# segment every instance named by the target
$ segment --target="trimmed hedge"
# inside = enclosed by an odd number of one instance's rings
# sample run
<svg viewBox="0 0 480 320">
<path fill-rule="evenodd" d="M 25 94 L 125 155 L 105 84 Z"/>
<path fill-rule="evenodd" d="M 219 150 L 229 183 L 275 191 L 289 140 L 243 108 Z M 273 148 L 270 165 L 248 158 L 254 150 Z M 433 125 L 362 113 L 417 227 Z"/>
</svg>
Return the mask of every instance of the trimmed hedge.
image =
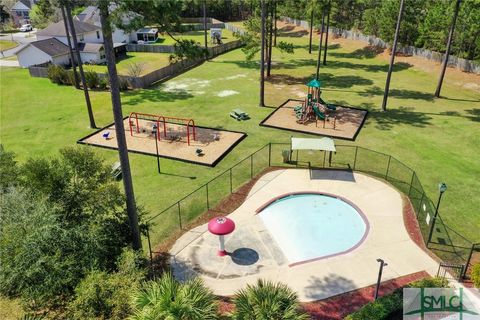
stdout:
<svg viewBox="0 0 480 320">
<path fill-rule="evenodd" d="M 394 316 L 401 314 L 403 306 L 403 288 L 399 288 L 392 293 L 381 297 L 374 301 L 366 304 L 359 310 L 349 315 L 344 319 L 349 320 L 362 320 L 366 319 L 371 320 L 377 320 L 390 319 Z M 425 278 L 408 284 L 405 288 L 441 288 L 448 287 L 448 283 L 444 279 L 438 278 Z"/>
</svg>

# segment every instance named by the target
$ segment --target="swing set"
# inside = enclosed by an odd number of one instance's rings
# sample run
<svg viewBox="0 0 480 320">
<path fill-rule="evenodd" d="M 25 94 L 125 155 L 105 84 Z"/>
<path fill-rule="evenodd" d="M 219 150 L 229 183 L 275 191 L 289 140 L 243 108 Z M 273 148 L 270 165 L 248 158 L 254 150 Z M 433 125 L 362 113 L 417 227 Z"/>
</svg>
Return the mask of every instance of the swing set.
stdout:
<svg viewBox="0 0 480 320">
<path fill-rule="evenodd" d="M 187 144 L 190 145 L 190 132 L 192 132 L 192 137 L 194 142 L 196 139 L 196 130 L 194 120 L 189 118 L 170 117 L 166 116 L 150 114 L 134 112 L 129 114 L 129 127 L 131 136 L 134 136 L 133 127 L 135 127 L 136 133 L 140 133 L 141 129 L 139 125 L 139 119 L 141 119 L 149 121 L 154 122 L 152 128 L 143 128 L 142 131 L 151 130 L 151 133 L 156 136 L 157 141 L 161 141 L 160 124 L 162 124 L 163 130 L 163 136 L 166 140 L 167 136 L 167 124 L 173 124 L 186 125 L 187 129 Z"/>
</svg>

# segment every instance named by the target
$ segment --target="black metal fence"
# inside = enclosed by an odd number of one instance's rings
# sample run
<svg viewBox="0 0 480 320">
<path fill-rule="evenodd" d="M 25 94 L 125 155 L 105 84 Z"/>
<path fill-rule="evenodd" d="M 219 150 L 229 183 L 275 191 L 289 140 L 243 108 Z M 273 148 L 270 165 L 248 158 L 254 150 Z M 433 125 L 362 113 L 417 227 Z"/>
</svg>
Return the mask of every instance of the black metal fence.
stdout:
<svg viewBox="0 0 480 320">
<path fill-rule="evenodd" d="M 435 217 L 436 207 L 425 191 L 415 171 L 391 155 L 358 146 L 344 145 L 337 145 L 335 153 L 302 150 L 291 152 L 289 143 L 269 143 L 256 151 L 225 171 L 152 217 L 147 221 L 152 224 L 149 231 L 153 243 L 157 243 L 168 237 L 174 230 L 181 230 L 200 215 L 208 210 L 213 208 L 225 198 L 235 192 L 243 185 L 269 167 L 282 167 L 289 168 L 302 167 L 320 169 L 344 169 L 362 172 L 382 179 L 390 183 L 410 199 L 414 211 L 424 240 L 428 247 L 438 255 L 444 262 L 465 264 L 467 260 L 472 247 L 472 242 L 445 224 L 440 213 Z M 431 242 L 427 243 L 428 236 L 432 232 Z M 155 224 L 155 220 L 162 223 Z"/>
</svg>

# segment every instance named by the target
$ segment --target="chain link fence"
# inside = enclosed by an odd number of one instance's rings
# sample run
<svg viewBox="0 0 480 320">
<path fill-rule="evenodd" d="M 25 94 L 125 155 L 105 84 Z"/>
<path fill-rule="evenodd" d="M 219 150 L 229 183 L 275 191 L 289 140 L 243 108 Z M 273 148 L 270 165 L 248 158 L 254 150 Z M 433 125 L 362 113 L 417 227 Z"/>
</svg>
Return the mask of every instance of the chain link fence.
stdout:
<svg viewBox="0 0 480 320">
<path fill-rule="evenodd" d="M 223 199 L 236 192 L 241 187 L 269 168 L 274 167 L 284 168 L 341 169 L 362 172 L 389 182 L 393 186 L 410 199 L 420 230 L 427 247 L 445 262 L 465 264 L 471 250 L 472 242 L 445 224 L 439 211 L 435 219 L 436 209 L 435 205 L 426 193 L 415 171 L 391 155 L 386 154 L 358 146 L 344 145 L 337 145 L 335 153 L 302 150 L 291 152 L 289 143 L 269 143 L 206 183 L 171 205 L 161 212 L 149 218 L 149 234 L 153 243 L 158 243 L 167 238 L 173 233 L 186 230 L 185 226 L 189 225 L 202 214 L 220 204 Z M 430 231 L 432 234 L 431 241 L 427 243 Z"/>
</svg>

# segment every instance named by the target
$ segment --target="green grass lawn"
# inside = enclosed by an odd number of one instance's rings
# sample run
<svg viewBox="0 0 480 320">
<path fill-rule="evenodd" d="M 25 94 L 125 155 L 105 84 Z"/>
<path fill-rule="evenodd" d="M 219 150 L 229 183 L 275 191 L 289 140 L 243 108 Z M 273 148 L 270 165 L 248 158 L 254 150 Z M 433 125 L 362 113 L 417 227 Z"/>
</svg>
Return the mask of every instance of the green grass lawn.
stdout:
<svg viewBox="0 0 480 320">
<path fill-rule="evenodd" d="M 0 40 L 0 51 L 4 51 L 15 47 L 19 44 L 18 43 L 14 41 L 4 40 Z"/>
<path fill-rule="evenodd" d="M 134 52 L 128 52 L 127 57 L 117 62 L 117 70 L 118 74 L 125 75 L 129 75 L 129 69 L 130 65 L 138 63 L 143 65 L 143 70 L 141 74 L 146 74 L 153 71 L 169 65 L 170 64 L 169 59 L 170 54 L 166 53 L 156 53 Z M 107 65 L 85 65 L 85 70 L 90 70 L 94 71 L 98 73 L 107 73 Z"/>
<path fill-rule="evenodd" d="M 181 33 L 172 33 L 172 36 L 178 39 L 184 39 L 193 40 L 202 45 L 204 44 L 204 30 L 198 30 L 196 31 L 192 31 Z M 174 45 L 175 41 L 171 37 L 164 33 L 155 44 L 158 45 Z M 227 43 L 238 39 L 234 37 L 232 32 L 226 29 L 222 29 L 222 42 Z M 210 32 L 208 29 L 207 34 L 207 39 L 209 46 L 212 45 L 210 41 Z"/>
<path fill-rule="evenodd" d="M 436 100 L 433 96 L 438 75 L 404 64 L 398 64 L 392 78 L 388 112 L 380 112 L 387 67 L 387 59 L 365 55 L 358 44 L 338 43 L 330 38 L 329 64 L 320 70 L 324 98 L 330 101 L 368 109 L 370 113 L 366 123 L 355 142 L 337 141 L 337 143 L 359 145 L 393 155 L 416 171 L 430 197 L 436 200 L 438 182 L 445 181 L 449 187 L 442 204 L 442 215 L 447 224 L 474 241 L 479 242 L 480 215 L 477 192 L 480 188 L 480 162 L 478 158 L 480 151 L 480 92 L 466 88 L 460 77 L 447 73 L 442 93 L 445 98 Z M 264 127 L 257 125 L 273 110 L 258 107 L 258 65 L 256 61 L 246 62 L 242 50 L 235 50 L 216 58 L 165 83 L 149 89 L 130 91 L 122 94 L 124 116 L 133 111 L 195 118 L 196 124 L 247 132 L 248 136 L 215 168 L 211 168 L 162 159 L 162 176 L 157 173 L 155 158 L 136 154 L 130 154 L 136 198 L 151 214 L 157 213 L 268 142 L 287 142 L 293 133 Z M 11 68 L 1 68 L 1 140 L 5 148 L 17 153 L 20 161 L 32 157 L 57 155 L 60 147 L 75 145 L 76 140 L 90 133 L 82 91 L 70 87 L 51 84 L 48 79 L 29 77 L 26 70 Z M 295 53 L 291 55 L 274 51 L 274 62 L 271 79 L 266 88 L 268 106 L 277 106 L 288 98 L 302 98 L 306 91 L 304 83 L 315 74 L 316 53 L 308 54 L 307 46 L 308 38 L 298 38 L 279 38 L 295 43 Z M 103 126 L 113 122 L 109 93 L 96 91 L 91 94 L 97 125 Z M 169 233 L 176 216 L 172 214 L 158 218 L 152 232 L 152 241 L 157 244 L 164 235 Z M 252 119 L 245 122 L 238 122 L 229 117 L 229 112 L 238 106 L 249 113 Z M 95 149 L 111 163 L 117 160 L 117 151 Z M 232 95 L 221 97 L 226 91 Z"/>
</svg>

